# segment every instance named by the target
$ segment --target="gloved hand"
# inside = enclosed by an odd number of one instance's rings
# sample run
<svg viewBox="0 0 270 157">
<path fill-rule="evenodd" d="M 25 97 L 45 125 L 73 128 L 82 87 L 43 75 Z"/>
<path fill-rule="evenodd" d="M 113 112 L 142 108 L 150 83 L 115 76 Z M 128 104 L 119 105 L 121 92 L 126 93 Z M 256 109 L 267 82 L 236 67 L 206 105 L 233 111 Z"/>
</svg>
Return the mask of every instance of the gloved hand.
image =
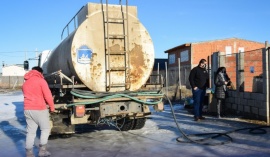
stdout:
<svg viewBox="0 0 270 157">
<path fill-rule="evenodd" d="M 55 109 L 51 110 L 50 108 L 50 113 L 56 113 L 56 110 Z"/>
</svg>

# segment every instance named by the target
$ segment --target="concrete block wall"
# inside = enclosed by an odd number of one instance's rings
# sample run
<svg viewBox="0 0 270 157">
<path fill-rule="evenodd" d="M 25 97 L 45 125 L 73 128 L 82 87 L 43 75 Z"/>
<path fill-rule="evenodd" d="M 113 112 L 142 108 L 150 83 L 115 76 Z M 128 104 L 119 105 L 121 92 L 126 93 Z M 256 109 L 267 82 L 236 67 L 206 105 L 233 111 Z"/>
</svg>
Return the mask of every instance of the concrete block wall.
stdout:
<svg viewBox="0 0 270 157">
<path fill-rule="evenodd" d="M 0 88 L 19 88 L 23 85 L 24 81 L 24 77 L 22 76 L 0 76 Z"/>
<path fill-rule="evenodd" d="M 265 97 L 263 93 L 262 93 L 242 92 L 232 91 L 230 91 L 228 92 L 229 96 L 225 101 L 226 108 L 233 112 L 241 115 L 248 118 L 266 121 L 267 116 L 266 107 L 266 102 Z"/>
</svg>

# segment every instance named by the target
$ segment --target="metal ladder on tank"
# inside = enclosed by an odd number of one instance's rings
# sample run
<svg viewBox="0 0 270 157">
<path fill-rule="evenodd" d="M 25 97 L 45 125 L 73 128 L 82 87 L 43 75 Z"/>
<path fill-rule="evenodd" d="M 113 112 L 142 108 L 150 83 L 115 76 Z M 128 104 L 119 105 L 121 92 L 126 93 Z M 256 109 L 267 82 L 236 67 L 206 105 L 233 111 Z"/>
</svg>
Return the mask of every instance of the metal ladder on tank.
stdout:
<svg viewBox="0 0 270 157">
<path fill-rule="evenodd" d="M 108 0 L 106 0 L 106 10 L 105 8 L 106 15 L 105 15 L 103 7 L 103 1 L 101 0 L 102 9 L 104 25 L 105 50 L 105 55 L 106 85 L 106 91 L 110 91 L 113 88 L 118 88 L 125 87 L 125 90 L 129 90 L 130 86 L 130 79 L 129 72 L 130 68 L 129 49 L 129 45 L 128 24 L 128 0 L 124 0 L 126 1 L 126 17 L 124 16 L 124 12 L 122 2 L 122 0 L 119 0 L 119 3 L 121 11 L 121 18 L 113 18 L 109 17 L 108 8 Z M 124 57 L 124 67 L 112 67 L 110 63 L 110 60 L 111 56 L 116 56 L 116 55 Z M 112 84 L 111 80 L 112 72 L 124 72 L 125 82 L 123 83 L 116 83 Z M 123 45 L 120 46 L 124 47 L 122 51 L 111 51 L 110 48 L 110 40 L 123 40 Z M 123 34 L 111 34 L 109 24 L 116 24 L 123 28 Z"/>
</svg>

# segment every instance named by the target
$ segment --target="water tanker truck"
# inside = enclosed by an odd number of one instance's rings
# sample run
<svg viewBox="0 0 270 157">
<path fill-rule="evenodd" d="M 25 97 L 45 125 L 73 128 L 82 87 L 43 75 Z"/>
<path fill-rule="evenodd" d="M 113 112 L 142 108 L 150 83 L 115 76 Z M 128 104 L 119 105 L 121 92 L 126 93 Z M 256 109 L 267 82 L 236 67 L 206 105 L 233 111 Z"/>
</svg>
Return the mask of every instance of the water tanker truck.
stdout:
<svg viewBox="0 0 270 157">
<path fill-rule="evenodd" d="M 52 51 L 43 51 L 39 57 L 39 64 L 43 69 L 45 78 L 51 90 L 54 97 L 56 112 L 51 115 L 52 134 L 70 134 L 76 132 L 75 126 L 78 124 L 90 124 L 97 125 L 106 124 L 114 126 L 120 130 L 125 131 L 144 127 L 147 115 L 151 114 L 149 106 L 153 106 L 157 110 L 163 110 L 162 95 L 159 90 L 150 90 L 142 89 L 150 76 L 154 65 L 154 47 L 150 35 L 146 29 L 137 18 L 137 8 L 132 6 L 117 4 L 88 3 L 80 9 L 77 13 L 64 28 L 61 36 L 63 41 Z"/>
</svg>

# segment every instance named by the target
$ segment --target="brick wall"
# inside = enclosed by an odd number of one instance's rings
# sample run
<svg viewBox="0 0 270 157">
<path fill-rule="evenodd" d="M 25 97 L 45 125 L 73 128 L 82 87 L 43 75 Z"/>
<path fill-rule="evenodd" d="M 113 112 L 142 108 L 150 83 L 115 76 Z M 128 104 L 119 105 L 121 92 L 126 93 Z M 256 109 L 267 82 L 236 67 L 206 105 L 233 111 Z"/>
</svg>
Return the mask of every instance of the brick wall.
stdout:
<svg viewBox="0 0 270 157">
<path fill-rule="evenodd" d="M 256 87 L 259 86 L 257 79 L 259 79 L 260 76 L 261 78 L 263 73 L 262 60 L 262 49 L 256 49 L 258 50 L 249 51 L 244 53 L 244 91 L 255 92 L 263 92 L 258 90 L 260 90 L 261 89 Z M 253 70 L 255 71 L 252 71 Z M 262 87 L 261 88 L 262 90 Z"/>
<path fill-rule="evenodd" d="M 243 84 L 241 84 L 241 87 L 243 91 L 250 92 L 258 92 L 262 93 L 262 82 L 261 84 L 262 78 L 263 69 L 262 64 L 262 53 L 263 49 L 255 49 L 257 50 L 246 51 L 242 53 L 243 59 L 243 69 L 241 69 L 243 74 L 242 76 L 243 78 Z M 230 56 L 223 55 L 219 56 L 220 59 L 223 58 L 224 62 L 221 66 L 222 66 L 226 67 L 227 73 L 231 80 L 234 85 L 236 85 L 236 67 L 237 59 L 236 54 L 233 54 Z"/>
<path fill-rule="evenodd" d="M 236 84 L 236 58 L 235 53 L 239 52 L 239 50 L 249 51 L 262 48 L 264 47 L 264 44 L 262 43 L 246 40 L 235 38 L 230 38 L 228 39 L 200 42 L 188 44 L 184 44 L 166 51 L 167 54 L 168 52 L 168 68 L 171 73 L 170 77 L 174 77 L 178 78 L 176 73 L 178 66 L 178 58 L 181 57 L 180 53 L 187 50 L 189 56 L 189 60 L 181 63 L 181 74 L 191 70 L 194 67 L 198 65 L 199 61 L 203 58 L 208 59 L 209 64 L 211 69 L 211 55 L 216 52 L 226 52 L 226 46 L 230 46 L 232 55 L 231 56 L 227 56 L 226 61 L 227 65 L 226 66 L 233 83 Z M 251 92 L 254 88 L 252 83 L 250 82 L 254 82 L 255 78 L 254 77 L 257 76 L 257 72 L 254 76 L 249 74 L 246 76 L 247 80 L 247 90 Z M 189 85 L 189 83 L 185 81 L 187 77 L 183 78 L 181 76 L 181 82 L 183 82 L 183 84 Z M 170 64 L 170 55 L 174 55 L 174 62 Z M 170 85 L 173 85 L 176 81 L 172 78 L 171 81 Z M 251 64 L 247 63 L 246 68 L 250 68 Z M 260 68 L 255 68 L 256 72 Z M 182 67 L 186 67 L 184 70 Z M 255 62 L 251 62 L 249 63 L 253 63 Z M 187 72 L 186 75 L 188 75 Z"/>
<path fill-rule="evenodd" d="M 198 65 L 199 61 L 203 58 L 207 59 L 210 56 L 215 52 L 226 52 L 226 46 L 231 46 L 231 52 L 233 53 L 237 53 L 239 52 L 239 48 L 244 48 L 244 51 L 249 51 L 262 48 L 264 47 L 264 43 L 262 43 L 251 41 L 235 38 L 228 38 L 230 39 L 219 40 L 215 40 L 207 42 L 204 42 L 192 43 L 192 63 L 191 63 L 193 67 L 197 65 Z"/>
</svg>

